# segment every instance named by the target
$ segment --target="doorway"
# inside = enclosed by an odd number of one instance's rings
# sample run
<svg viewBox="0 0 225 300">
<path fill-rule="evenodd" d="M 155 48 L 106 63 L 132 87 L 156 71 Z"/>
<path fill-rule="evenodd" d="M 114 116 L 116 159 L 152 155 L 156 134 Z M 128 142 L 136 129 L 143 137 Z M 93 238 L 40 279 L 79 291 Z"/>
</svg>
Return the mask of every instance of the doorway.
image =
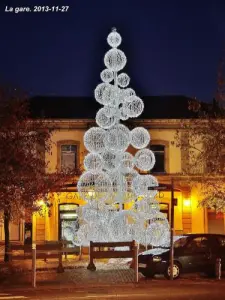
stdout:
<svg viewBox="0 0 225 300">
<path fill-rule="evenodd" d="M 73 243 L 75 233 L 76 233 L 79 228 L 79 223 L 77 210 L 79 206 L 80 205 L 74 204 L 59 204 L 59 240 L 63 240 L 70 241 Z M 70 245 L 73 246 L 73 244 Z"/>
</svg>

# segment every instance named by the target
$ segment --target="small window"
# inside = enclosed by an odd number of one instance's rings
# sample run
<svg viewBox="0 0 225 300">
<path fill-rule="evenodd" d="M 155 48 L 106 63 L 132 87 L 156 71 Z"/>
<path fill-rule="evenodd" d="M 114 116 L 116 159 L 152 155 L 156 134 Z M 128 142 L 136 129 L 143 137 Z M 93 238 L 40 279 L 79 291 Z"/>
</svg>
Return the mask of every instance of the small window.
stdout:
<svg viewBox="0 0 225 300">
<path fill-rule="evenodd" d="M 62 145 L 61 148 L 61 169 L 66 170 L 72 170 L 76 169 L 76 164 L 77 150 L 77 146 L 75 145 Z"/>
<path fill-rule="evenodd" d="M 152 150 L 155 155 L 156 162 L 152 170 L 150 171 L 153 173 L 165 173 L 165 146 L 163 145 L 151 145 L 150 149 Z"/>
</svg>

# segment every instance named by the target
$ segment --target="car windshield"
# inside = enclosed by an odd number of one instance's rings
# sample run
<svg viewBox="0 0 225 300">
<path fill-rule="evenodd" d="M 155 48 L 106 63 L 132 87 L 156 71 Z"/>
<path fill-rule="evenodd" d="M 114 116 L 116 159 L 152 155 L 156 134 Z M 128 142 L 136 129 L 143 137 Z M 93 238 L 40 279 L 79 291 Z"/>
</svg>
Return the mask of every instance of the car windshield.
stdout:
<svg viewBox="0 0 225 300">
<path fill-rule="evenodd" d="M 187 242 L 187 237 L 182 237 L 180 238 L 176 241 L 174 243 L 174 248 L 177 248 L 184 247 Z"/>
</svg>

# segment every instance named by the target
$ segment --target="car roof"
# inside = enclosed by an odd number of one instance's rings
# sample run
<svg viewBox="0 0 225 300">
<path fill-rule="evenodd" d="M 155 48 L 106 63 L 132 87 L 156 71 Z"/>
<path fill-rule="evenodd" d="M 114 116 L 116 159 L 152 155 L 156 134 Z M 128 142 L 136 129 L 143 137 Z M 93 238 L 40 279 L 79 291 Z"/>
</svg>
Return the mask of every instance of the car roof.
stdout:
<svg viewBox="0 0 225 300">
<path fill-rule="evenodd" d="M 192 233 L 188 234 L 184 234 L 180 236 L 191 237 L 216 237 L 220 236 L 225 238 L 225 234 L 220 234 L 204 233 Z"/>
</svg>

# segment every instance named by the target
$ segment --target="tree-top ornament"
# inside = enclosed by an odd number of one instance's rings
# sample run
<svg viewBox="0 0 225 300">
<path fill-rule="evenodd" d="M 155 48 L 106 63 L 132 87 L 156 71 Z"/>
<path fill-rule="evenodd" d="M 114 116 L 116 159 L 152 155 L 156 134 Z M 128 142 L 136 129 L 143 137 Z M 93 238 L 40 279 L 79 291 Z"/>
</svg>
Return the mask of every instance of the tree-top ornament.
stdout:
<svg viewBox="0 0 225 300">
<path fill-rule="evenodd" d="M 129 241 L 134 240 L 141 244 L 157 246 L 168 244 L 169 239 L 169 225 L 165 216 L 159 213 L 159 204 L 155 197 L 157 193 L 155 189 L 158 185 L 157 179 L 151 175 L 140 175 L 137 171 L 151 171 L 155 163 L 155 157 L 153 152 L 147 148 L 150 141 L 150 134 L 145 128 L 137 127 L 130 131 L 121 121 L 140 116 L 144 108 L 144 103 L 136 94 L 134 90 L 128 86 L 130 82 L 130 77 L 122 71 L 127 61 L 125 54 L 118 47 L 122 41 L 120 34 L 114 28 L 106 39 L 111 48 L 105 55 L 104 60 L 105 68 L 100 75 L 102 82 L 96 88 L 94 92 L 95 98 L 102 106 L 96 114 L 96 122 L 98 126 L 90 128 L 84 135 L 84 145 L 89 152 L 84 160 L 85 171 L 81 176 L 77 185 L 79 195 L 88 203 L 80 209 L 79 218 L 80 226 L 74 237 L 74 244 L 87 246 L 90 241 L 101 242 Z M 126 151 L 130 145 L 137 149 L 135 156 Z M 126 203 L 129 209 L 124 208 Z"/>
</svg>

